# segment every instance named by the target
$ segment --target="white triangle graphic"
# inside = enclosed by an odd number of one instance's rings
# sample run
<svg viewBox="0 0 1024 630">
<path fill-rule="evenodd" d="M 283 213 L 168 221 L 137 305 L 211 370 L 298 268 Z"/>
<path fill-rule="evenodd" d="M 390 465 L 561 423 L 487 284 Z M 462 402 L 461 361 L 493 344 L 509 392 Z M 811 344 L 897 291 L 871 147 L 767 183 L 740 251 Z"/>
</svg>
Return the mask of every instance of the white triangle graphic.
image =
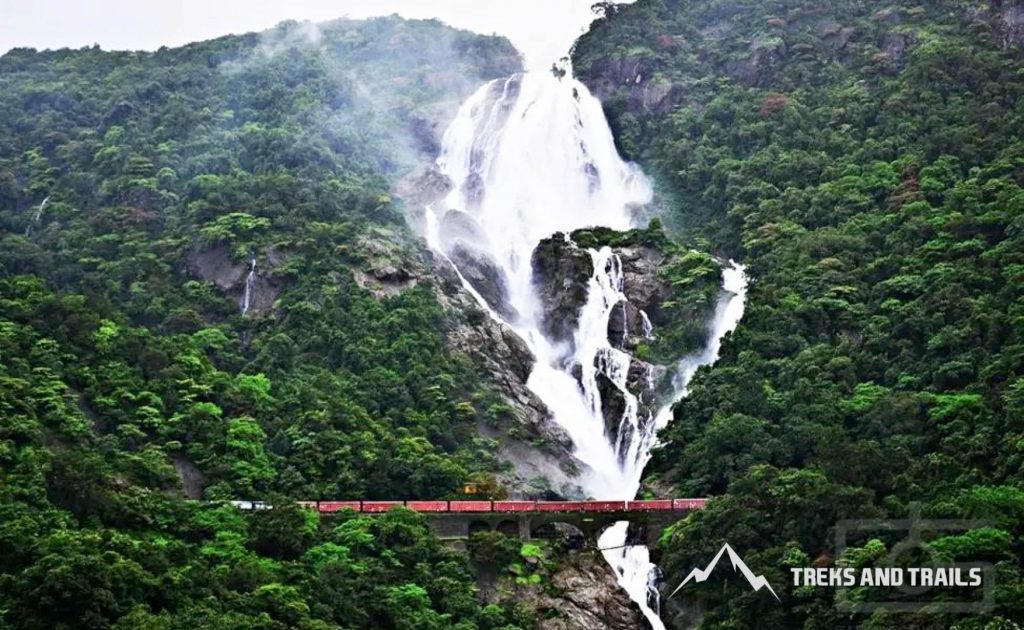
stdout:
<svg viewBox="0 0 1024 630">
<path fill-rule="evenodd" d="M 736 553 L 727 542 L 704 569 L 694 568 L 685 579 L 668 597 L 673 596 L 685 585 L 692 580 L 698 583 L 706 581 L 713 571 L 723 554 L 727 551 L 734 570 L 739 570 L 755 592 L 766 587 L 776 599 L 781 601 L 763 575 L 754 575 L 737 553 Z"/>
</svg>

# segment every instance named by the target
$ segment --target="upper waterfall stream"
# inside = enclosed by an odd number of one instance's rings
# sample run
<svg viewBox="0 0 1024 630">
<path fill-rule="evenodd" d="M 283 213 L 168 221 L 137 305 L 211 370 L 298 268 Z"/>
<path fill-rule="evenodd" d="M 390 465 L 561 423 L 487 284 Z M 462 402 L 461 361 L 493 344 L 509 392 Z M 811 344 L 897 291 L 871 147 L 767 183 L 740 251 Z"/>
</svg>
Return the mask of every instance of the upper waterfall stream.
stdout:
<svg viewBox="0 0 1024 630">
<path fill-rule="evenodd" d="M 609 342 L 608 325 L 613 308 L 624 300 L 622 263 L 609 247 L 589 250 L 594 269 L 577 327 L 569 341 L 554 342 L 543 333 L 541 308 L 533 283 L 531 256 L 539 241 L 554 234 L 598 225 L 624 231 L 632 226 L 635 212 L 651 202 L 652 188 L 639 168 L 620 159 L 599 101 L 572 75 L 544 71 L 524 73 L 486 83 L 464 103 L 444 135 L 438 167 L 454 184 L 449 197 L 427 209 L 427 236 L 430 246 L 453 262 L 465 285 L 489 315 L 517 332 L 537 359 L 527 385 L 543 401 L 574 442 L 574 454 L 586 467 L 579 481 L 586 494 L 599 499 L 634 499 L 659 427 L 668 420 L 670 400 L 660 411 L 641 413 L 637 398 L 625 385 L 632 357 Z M 623 522 L 602 535 L 601 548 L 616 547 L 605 554 L 623 585 L 656 629 L 662 627 L 649 587 L 652 570 L 645 547 L 625 547 L 627 527 Z M 706 347 L 699 355 L 682 358 L 673 383 L 680 396 L 697 367 L 715 361 L 721 336 L 733 329 L 742 314 L 745 280 L 740 266 L 725 269 L 725 294 L 716 309 Z M 458 246 L 472 252 L 460 252 L 499 270 L 502 304 L 468 281 L 459 266 L 450 234 L 442 234 L 442 223 L 458 231 Z M 621 391 L 625 404 L 615 440 L 608 437 L 598 382 L 599 373 Z"/>
</svg>

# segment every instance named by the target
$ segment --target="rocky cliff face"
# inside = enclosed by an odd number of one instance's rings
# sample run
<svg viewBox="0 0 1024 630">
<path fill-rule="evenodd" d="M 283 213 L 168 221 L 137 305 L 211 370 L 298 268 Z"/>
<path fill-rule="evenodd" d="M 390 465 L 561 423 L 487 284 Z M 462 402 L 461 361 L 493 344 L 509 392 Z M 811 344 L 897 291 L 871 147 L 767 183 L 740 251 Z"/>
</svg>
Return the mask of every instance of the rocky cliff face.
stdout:
<svg viewBox="0 0 1024 630">
<path fill-rule="evenodd" d="M 532 258 L 534 281 L 542 309 L 541 315 L 545 331 L 551 338 L 572 346 L 572 336 L 588 297 L 588 285 L 595 272 L 592 251 L 608 245 L 621 266 L 623 282 L 622 291 L 626 299 L 613 306 L 607 332 L 610 345 L 631 355 L 625 377 L 625 389 L 616 384 L 612 355 L 600 351 L 595 359 L 597 384 L 600 392 L 607 433 L 613 441 L 626 437 L 619 431 L 632 431 L 634 427 L 621 421 L 627 406 L 627 392 L 636 396 L 639 407 L 637 415 L 641 424 L 651 421 L 659 406 L 659 386 L 668 372 L 666 367 L 633 356 L 641 345 L 653 342 L 657 334 L 657 326 L 669 323 L 663 306 L 673 294 L 673 288 L 660 272 L 670 255 L 657 245 L 658 238 L 648 238 L 641 232 L 622 234 L 606 230 L 581 230 L 569 235 L 560 233 L 542 241 L 535 250 Z M 581 365 L 574 370 L 582 378 Z"/>
<path fill-rule="evenodd" d="M 538 243 L 531 257 L 534 285 L 543 309 L 541 314 L 543 331 L 551 339 L 559 342 L 570 343 L 578 324 L 580 313 L 587 299 L 587 282 L 594 272 L 592 256 L 572 242 L 566 234 L 558 233 Z"/>
<path fill-rule="evenodd" d="M 474 219 L 466 213 L 450 210 L 441 219 L 439 229 L 441 244 L 448 256 L 461 272 L 463 276 L 495 311 L 507 321 L 515 321 L 518 315 L 509 302 L 507 283 L 504 273 L 488 253 L 487 238 Z"/>
<path fill-rule="evenodd" d="M 478 579 L 484 601 L 496 603 L 506 598 L 521 602 L 534 610 L 538 619 L 536 630 L 637 630 L 650 627 L 639 608 L 618 585 L 614 573 L 600 554 L 589 552 L 571 552 L 558 557 L 556 570 L 546 578 L 544 586 L 518 584 L 506 577 L 498 577 L 486 571 L 479 573 Z"/>
<path fill-rule="evenodd" d="M 499 441 L 499 456 L 513 464 L 514 471 L 500 474 L 499 478 L 513 496 L 536 496 L 547 491 L 564 497 L 583 498 L 583 491 L 574 480 L 585 467 L 572 455 L 573 445 L 565 431 L 553 421 L 549 410 L 526 385 L 535 360 L 525 342 L 511 330 L 481 312 L 474 298 L 467 293 L 451 263 L 439 256 L 434 258 L 433 272 L 438 279 L 438 297 L 452 315 L 447 339 L 451 348 L 469 358 L 510 408 L 510 422 L 499 426 L 480 425 L 482 435 Z"/>
<path fill-rule="evenodd" d="M 257 268 L 249 280 L 250 265 L 233 259 L 227 246 L 219 245 L 195 248 L 188 256 L 186 262 L 187 271 L 192 276 L 212 283 L 223 293 L 229 296 L 237 303 L 241 303 L 248 283 L 250 292 L 249 313 L 253 315 L 270 313 L 278 296 L 284 287 L 284 281 L 273 273 L 283 262 L 283 254 L 269 247 L 256 255 Z"/>
</svg>

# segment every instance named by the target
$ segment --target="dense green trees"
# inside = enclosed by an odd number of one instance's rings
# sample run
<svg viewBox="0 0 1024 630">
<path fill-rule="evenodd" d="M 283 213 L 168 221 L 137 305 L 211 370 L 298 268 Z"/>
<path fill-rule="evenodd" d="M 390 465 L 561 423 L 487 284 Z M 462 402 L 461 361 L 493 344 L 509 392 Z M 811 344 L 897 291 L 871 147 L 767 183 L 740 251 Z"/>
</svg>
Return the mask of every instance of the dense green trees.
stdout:
<svg viewBox="0 0 1024 630">
<path fill-rule="evenodd" d="M 419 518 L 406 512 L 371 521 L 345 517 L 327 522 L 285 506 L 295 498 L 406 498 L 447 496 L 473 472 L 494 470 L 489 443 L 477 439 L 475 395 L 485 395 L 469 366 L 447 354 L 442 343 L 445 316 L 427 285 L 379 300 L 355 281 L 385 239 L 393 265 L 424 265 L 387 190 L 417 156 L 413 133 L 483 80 L 518 68 L 518 57 L 506 41 L 451 30 L 437 23 L 391 19 L 311 25 L 285 24 L 265 34 L 235 36 L 152 53 L 14 50 L 0 58 L 0 627 L 165 628 L 500 627 L 521 622 L 516 613 L 478 607 L 466 561 L 442 549 Z M 241 317 L 237 293 L 254 255 L 271 302 Z M 255 498 L 277 500 L 276 510 L 243 517 L 232 508 L 186 501 L 183 492 L 204 500 Z"/>
<path fill-rule="evenodd" d="M 1021 586 L 1021 392 L 1024 367 L 1021 310 L 1024 203 L 1024 71 L 1020 48 L 1002 18 L 1011 3 L 939 2 L 685 2 L 642 0 L 599 22 L 577 45 L 574 61 L 579 74 L 606 93 L 606 107 L 622 147 L 658 179 L 668 224 L 690 241 L 705 243 L 748 264 L 752 282 L 744 323 L 724 345 L 722 359 L 695 379 L 652 463 L 651 479 L 685 494 L 719 496 L 706 511 L 679 523 L 663 542 L 665 574 L 678 581 L 728 541 L 776 586 L 784 605 L 747 593 L 741 585 L 689 589 L 707 607 L 706 626 L 825 627 L 864 622 L 870 626 L 979 627 L 992 617 L 1020 620 L 1024 614 Z M 918 501 L 925 517 L 993 518 L 993 530 L 936 540 L 933 546 L 948 558 L 994 562 L 998 575 L 993 613 L 974 619 L 940 615 L 851 617 L 834 609 L 831 589 L 792 589 L 787 567 L 880 562 L 902 536 L 880 534 L 878 542 L 854 541 L 848 557 L 834 559 L 834 525 L 840 518 L 905 517 Z"/>
</svg>

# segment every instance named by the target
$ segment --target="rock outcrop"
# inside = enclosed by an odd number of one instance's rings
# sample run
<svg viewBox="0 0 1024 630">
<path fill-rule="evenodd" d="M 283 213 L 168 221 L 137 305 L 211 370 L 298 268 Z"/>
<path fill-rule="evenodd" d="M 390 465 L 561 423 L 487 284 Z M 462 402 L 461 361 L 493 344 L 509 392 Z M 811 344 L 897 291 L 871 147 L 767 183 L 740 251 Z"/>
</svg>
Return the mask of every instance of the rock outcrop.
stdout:
<svg viewBox="0 0 1024 630">
<path fill-rule="evenodd" d="M 625 436 L 619 434 L 624 431 L 632 432 L 652 421 L 660 403 L 658 389 L 668 369 L 633 356 L 640 344 L 653 340 L 657 325 L 667 321 L 662 304 L 673 296 L 673 290 L 659 272 L 669 255 L 655 244 L 659 241 L 643 232 L 619 233 L 604 229 L 578 231 L 568 235 L 559 233 L 539 243 L 532 256 L 534 284 L 539 298 L 544 331 L 551 339 L 570 344 L 588 298 L 589 284 L 595 272 L 592 250 L 609 245 L 621 266 L 623 300 L 612 307 L 607 332 L 611 350 L 601 350 L 595 358 L 596 379 L 607 434 L 613 442 Z M 583 378 L 583 366 L 576 365 L 573 371 L 579 381 Z M 627 411 L 635 424 L 623 421 Z"/>
<path fill-rule="evenodd" d="M 446 337 L 449 347 L 470 359 L 484 378 L 509 406 L 511 418 L 507 424 L 496 427 L 482 422 L 480 429 L 481 435 L 499 441 L 498 457 L 513 464 L 514 470 L 499 475 L 499 479 L 513 496 L 560 496 L 568 498 L 585 498 L 576 478 L 587 469 L 585 465 L 573 456 L 573 444 L 566 432 L 552 419 L 550 411 L 526 384 L 536 360 L 524 341 L 513 331 L 480 312 L 478 304 L 466 290 L 450 262 L 439 256 L 434 256 L 433 272 L 438 281 L 437 297 L 451 314 L 451 322 Z"/>
<path fill-rule="evenodd" d="M 465 278 L 490 306 L 507 321 L 515 321 L 519 316 L 510 304 L 507 282 L 504 272 L 488 253 L 487 238 L 475 220 L 470 215 L 452 209 L 444 215 L 439 226 L 439 238 L 446 253 Z"/>
<path fill-rule="evenodd" d="M 569 342 L 578 324 L 580 312 L 587 300 L 588 282 L 594 273 L 593 260 L 588 250 L 578 247 L 564 232 L 556 234 L 540 242 L 532 254 L 531 261 L 534 286 L 542 307 L 542 330 L 548 338 L 558 342 Z"/>
<path fill-rule="evenodd" d="M 650 627 L 639 608 L 618 585 L 613 571 L 601 555 L 593 552 L 573 552 L 557 557 L 557 567 L 551 575 L 545 577 L 545 585 L 516 584 L 511 578 L 495 576 L 493 572 L 478 571 L 478 580 L 482 597 L 486 602 L 495 603 L 508 599 L 521 602 L 534 610 L 538 620 L 535 627 L 540 630 L 637 630 Z"/>
<path fill-rule="evenodd" d="M 246 290 L 247 282 L 250 283 L 249 314 L 266 314 L 271 311 L 283 287 L 283 281 L 272 273 L 283 261 L 281 253 L 268 247 L 256 256 L 257 266 L 251 280 L 249 278 L 251 267 L 249 263 L 234 260 L 231 256 L 228 247 L 224 244 L 195 248 L 187 257 L 186 262 L 187 271 L 192 276 L 211 282 L 222 292 L 234 299 L 237 303 L 241 303 Z"/>
</svg>

